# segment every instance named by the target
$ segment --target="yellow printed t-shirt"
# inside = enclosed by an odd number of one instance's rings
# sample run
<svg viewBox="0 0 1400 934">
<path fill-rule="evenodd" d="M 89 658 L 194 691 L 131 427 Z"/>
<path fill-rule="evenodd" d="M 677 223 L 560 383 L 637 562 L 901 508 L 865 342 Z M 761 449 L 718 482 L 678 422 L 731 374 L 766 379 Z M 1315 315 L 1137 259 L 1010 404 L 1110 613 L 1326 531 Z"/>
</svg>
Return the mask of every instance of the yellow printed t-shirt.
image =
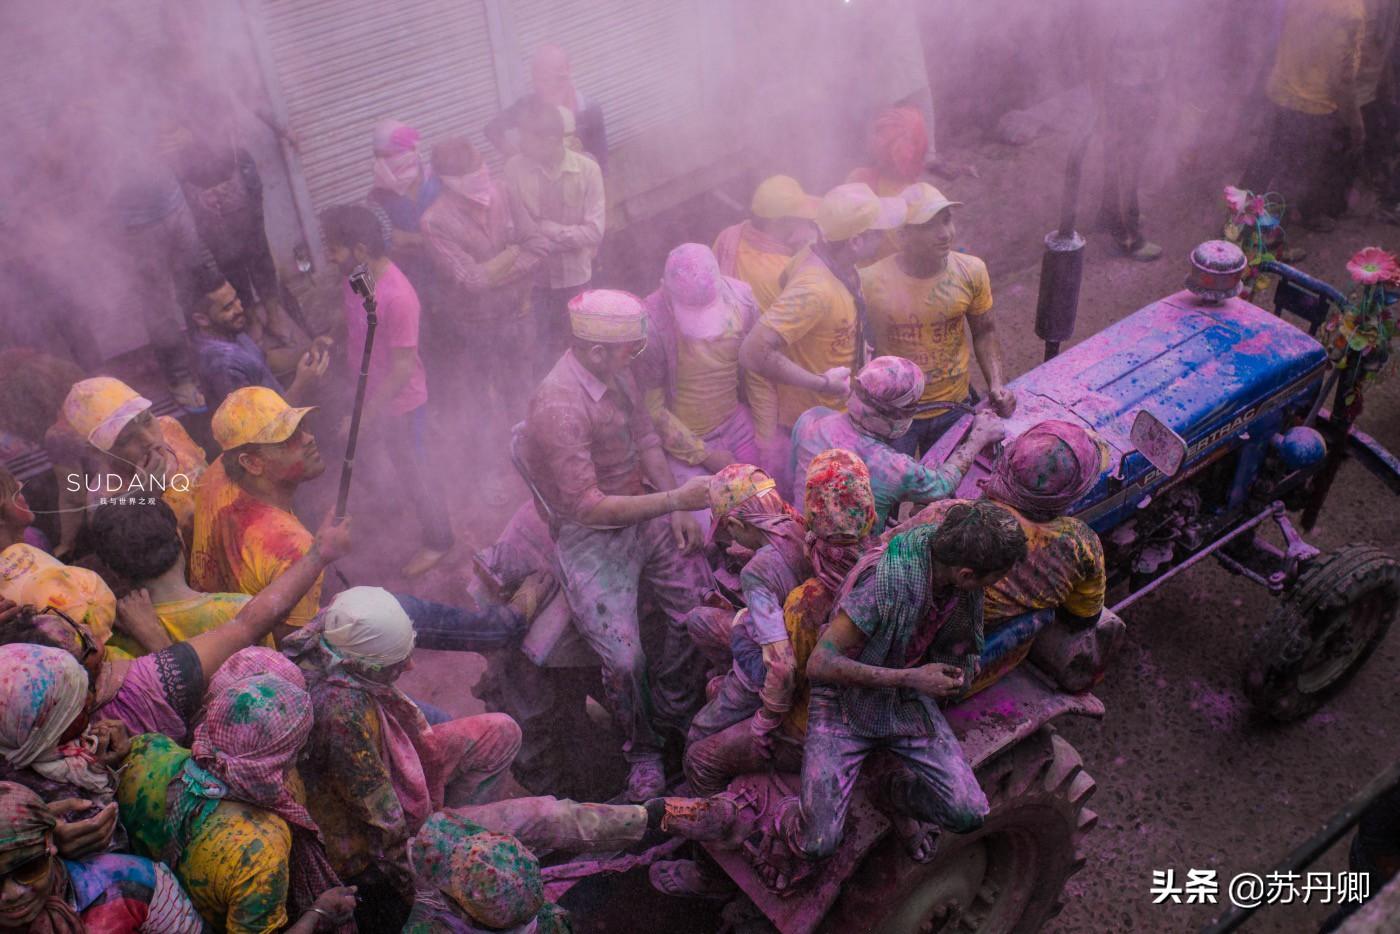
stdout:
<svg viewBox="0 0 1400 934">
<path fill-rule="evenodd" d="M 759 319 L 784 339 L 788 358 L 807 371 L 819 375 L 834 367 L 850 367 L 854 365 L 857 322 L 854 299 L 837 277 L 807 247 L 792 258 L 785 272 L 786 284 L 781 294 Z M 816 405 L 844 411 L 844 400 L 834 395 L 824 395 L 794 386 L 778 384 L 778 425 L 791 427 L 803 412 Z"/>
<path fill-rule="evenodd" d="M 213 931 L 231 934 L 270 934 L 284 930 L 288 923 L 287 910 L 291 832 L 285 820 L 272 812 L 240 802 L 224 800 L 198 824 L 172 869 L 194 906 Z M 144 734 L 132 739 L 132 750 L 121 773 L 117 793 L 120 817 L 137 854 L 160 861 L 169 842 L 167 788 L 177 780 L 191 753 L 161 734 Z"/>
<path fill-rule="evenodd" d="M 782 292 L 781 275 L 792 259 L 792 255 L 758 250 L 741 236 L 735 254 L 735 269 L 734 276 L 749 285 L 752 290 L 760 311 L 766 311 Z"/>
<path fill-rule="evenodd" d="M 209 593 L 238 593 L 256 595 L 309 551 L 315 539 L 295 515 L 251 496 L 227 477 L 220 458 L 207 469 L 195 495 L 197 504 L 188 573 L 190 586 Z M 324 573 L 284 619 L 287 625 L 297 627 L 307 624 L 318 610 Z"/>
<path fill-rule="evenodd" d="M 232 619 L 252 597 L 242 593 L 210 593 L 187 600 L 156 603 L 153 608 L 171 639 L 175 641 L 186 641 L 195 636 L 215 629 Z M 263 643 L 271 647 L 272 643 L 269 637 Z"/>
<path fill-rule="evenodd" d="M 1106 587 L 1105 568 L 1101 543 L 1096 533 L 1082 520 L 1066 516 L 1043 522 L 1032 521 L 1005 504 L 999 504 L 1017 518 L 1027 539 L 1028 554 L 1002 579 L 984 590 L 984 614 L 990 630 L 992 623 L 1037 610 L 1061 607 L 1068 613 L 1082 617 L 1093 617 L 1103 610 Z M 931 504 L 909 519 L 902 529 L 940 520 L 956 501 L 944 501 Z"/>
<path fill-rule="evenodd" d="M 1325 115 L 1337 112 L 1345 83 L 1355 79 L 1361 66 L 1365 13 L 1363 0 L 1291 0 L 1286 9 L 1273 67 L 1267 86 L 1268 97 L 1278 105 L 1304 114 Z"/>
<path fill-rule="evenodd" d="M 984 261 L 967 254 L 952 252 L 945 271 L 931 278 L 915 278 L 902 271 L 894 255 L 859 271 L 876 354 L 904 357 L 918 364 L 926 376 L 926 388 L 920 402 L 963 401 L 968 394 L 971 345 L 964 318 L 986 314 L 992 307 L 992 291 Z M 943 413 L 932 411 L 922 417 L 935 417 Z"/>
<path fill-rule="evenodd" d="M 677 331 L 676 392 L 672 409 L 665 408 L 665 391 L 659 389 L 647 391 L 647 403 L 667 453 L 687 464 L 699 464 L 705 456 L 705 446 L 702 439 L 731 417 L 739 405 L 739 349 L 743 339 L 743 322 L 739 309 L 731 307 L 723 333 L 712 339 L 692 339 Z"/>
</svg>

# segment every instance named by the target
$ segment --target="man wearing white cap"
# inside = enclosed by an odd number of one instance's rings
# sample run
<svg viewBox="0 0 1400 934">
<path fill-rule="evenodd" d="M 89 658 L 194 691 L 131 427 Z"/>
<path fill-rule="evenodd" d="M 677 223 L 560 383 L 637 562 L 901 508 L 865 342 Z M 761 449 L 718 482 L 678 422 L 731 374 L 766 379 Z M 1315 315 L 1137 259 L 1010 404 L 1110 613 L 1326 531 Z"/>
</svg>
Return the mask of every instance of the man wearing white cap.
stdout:
<svg viewBox="0 0 1400 934">
<path fill-rule="evenodd" d="M 779 433 L 789 433 L 798 416 L 817 404 L 840 408 L 850 391 L 850 376 L 862 338 L 860 324 L 864 311 L 856 265 L 879 248 L 883 232 L 902 225 L 906 208 L 898 198 L 880 198 L 863 182 L 839 185 L 824 196 L 815 214 L 820 239 L 795 255 L 782 275 L 783 292 L 763 314 L 741 348 L 740 359 L 745 367 L 777 383 Z M 786 493 L 792 482 L 787 476 L 777 478 L 781 492 Z"/>
<path fill-rule="evenodd" d="M 896 450 L 913 457 L 928 449 L 962 412 L 936 408 L 936 403 L 973 403 L 979 398 L 968 382 L 970 351 L 975 354 L 984 376 L 993 408 L 1004 418 L 1015 410 L 1015 396 L 1005 385 L 1001 352 L 993 318 L 991 287 L 985 263 L 979 258 L 951 249 L 957 234 L 952 208 L 961 206 L 927 183 L 915 183 L 902 192 L 909 211 L 899 235 L 902 250 L 860 271 L 861 286 L 867 305 L 876 355 L 904 357 L 919 365 L 926 378 L 910 430 L 893 443 Z M 971 349 L 966 337 L 971 330 Z"/>
<path fill-rule="evenodd" d="M 658 720 L 681 727 L 699 703 L 703 670 L 683 626 L 684 615 L 700 603 L 711 584 L 708 566 L 698 553 L 701 531 L 690 511 L 708 506 L 708 477 L 696 477 L 677 487 L 653 422 L 628 366 L 647 346 L 646 316 L 640 300 L 626 292 L 592 289 L 568 303 L 573 343 L 545 378 L 529 404 L 524 453 L 532 481 L 549 512 L 566 594 L 578 629 L 602 660 L 606 698 L 626 737 L 624 752 L 631 766 L 627 797 L 637 803 L 656 796 L 664 785 Z M 654 698 L 647 691 L 648 667 L 639 636 L 637 594 L 645 581 L 669 619 L 664 654 L 651 665 Z"/>
</svg>

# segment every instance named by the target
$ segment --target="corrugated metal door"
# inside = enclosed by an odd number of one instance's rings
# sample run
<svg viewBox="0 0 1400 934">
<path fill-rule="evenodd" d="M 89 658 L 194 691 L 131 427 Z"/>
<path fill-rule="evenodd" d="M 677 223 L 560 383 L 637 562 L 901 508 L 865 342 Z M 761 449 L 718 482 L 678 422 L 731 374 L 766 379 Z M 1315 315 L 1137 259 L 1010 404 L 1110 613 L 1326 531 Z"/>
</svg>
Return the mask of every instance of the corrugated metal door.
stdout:
<svg viewBox="0 0 1400 934">
<path fill-rule="evenodd" d="M 314 207 L 363 199 L 371 184 L 371 138 L 373 126 L 381 119 L 395 118 L 421 129 L 427 141 L 464 133 L 483 148 L 480 130 L 500 108 L 484 0 L 394 0 L 262 0 L 263 31 L 290 125 L 299 142 L 299 158 Z"/>
<path fill-rule="evenodd" d="M 516 37 L 523 85 L 529 86 L 529 61 L 540 44 L 556 42 L 569 52 L 578 90 L 600 103 L 604 110 L 610 148 L 667 123 L 685 120 L 700 110 L 702 104 L 701 47 L 697 41 L 698 7 L 696 0 L 518 0 L 502 4 L 502 12 Z"/>
</svg>

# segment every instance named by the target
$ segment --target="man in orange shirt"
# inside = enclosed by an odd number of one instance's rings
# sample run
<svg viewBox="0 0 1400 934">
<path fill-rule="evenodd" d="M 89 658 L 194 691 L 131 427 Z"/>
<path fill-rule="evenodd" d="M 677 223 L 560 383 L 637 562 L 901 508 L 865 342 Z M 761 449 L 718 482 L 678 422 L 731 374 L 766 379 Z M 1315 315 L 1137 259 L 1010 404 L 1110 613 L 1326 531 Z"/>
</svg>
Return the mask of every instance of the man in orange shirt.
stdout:
<svg viewBox="0 0 1400 934">
<path fill-rule="evenodd" d="M 203 592 L 258 594 L 309 550 L 315 538 L 292 511 L 293 496 L 301 483 L 319 477 L 326 469 L 313 436 L 301 425 L 310 408 L 292 408 L 275 391 L 262 387 L 246 387 L 230 394 L 212 417 L 211 430 L 225 453 L 209 468 L 197 490 L 194 532 L 188 568 L 189 584 Z M 526 629 L 527 619 L 512 606 L 489 606 L 478 612 L 397 594 L 406 612 L 413 618 L 421 647 L 444 650 L 478 651 L 508 645 Z M 292 631 L 309 623 L 319 610 L 323 578 L 318 579 L 272 634 L 279 644 Z"/>
<path fill-rule="evenodd" d="M 850 391 L 850 376 L 861 340 L 859 322 L 864 314 L 856 265 L 877 250 L 884 232 L 902 225 L 907 206 L 898 198 L 879 198 L 866 184 L 856 183 L 835 187 L 822 200 L 815 218 L 821 237 L 797 253 L 781 275 L 782 292 L 764 312 L 740 349 L 740 364 L 777 384 L 779 434 L 790 436 L 792 426 L 803 412 L 816 405 L 839 408 Z M 791 480 L 785 463 L 776 479 L 781 494 L 790 495 Z"/>
<path fill-rule="evenodd" d="M 906 188 L 904 199 L 909 205 L 905 225 L 900 231 L 902 250 L 860 271 L 861 288 L 867 303 L 876 356 L 901 356 L 918 364 L 925 374 L 925 389 L 919 404 L 928 408 L 915 417 L 912 428 L 892 445 L 899 451 L 914 457 L 929 448 L 961 412 L 932 408 L 937 402 L 972 404 L 978 398 L 969 383 L 970 355 L 974 352 L 988 385 L 991 402 L 999 415 L 1007 418 L 1015 409 L 1015 397 L 1004 385 L 1003 366 L 992 313 L 992 293 L 985 263 L 980 258 L 951 250 L 956 233 L 952 209 L 959 205 L 925 182 Z"/>
</svg>

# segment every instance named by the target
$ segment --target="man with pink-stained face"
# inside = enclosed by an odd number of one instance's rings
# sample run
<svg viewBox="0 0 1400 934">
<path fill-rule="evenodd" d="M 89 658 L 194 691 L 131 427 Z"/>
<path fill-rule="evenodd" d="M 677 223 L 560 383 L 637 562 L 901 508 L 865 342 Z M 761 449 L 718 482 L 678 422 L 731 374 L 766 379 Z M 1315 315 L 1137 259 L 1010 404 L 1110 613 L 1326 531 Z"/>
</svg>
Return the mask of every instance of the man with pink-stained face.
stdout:
<svg viewBox="0 0 1400 934">
<path fill-rule="evenodd" d="M 519 123 L 528 102 L 534 99 L 568 110 L 574 118 L 574 135 L 585 153 L 593 158 L 604 171 L 607 164 L 607 142 L 604 116 L 601 106 L 578 91 L 574 83 L 571 63 L 567 51 L 555 43 L 546 43 L 539 48 L 531 61 L 532 93 L 521 98 L 494 118 L 484 129 L 484 135 L 498 151 L 508 157 L 521 150 L 518 135 Z"/>
</svg>

